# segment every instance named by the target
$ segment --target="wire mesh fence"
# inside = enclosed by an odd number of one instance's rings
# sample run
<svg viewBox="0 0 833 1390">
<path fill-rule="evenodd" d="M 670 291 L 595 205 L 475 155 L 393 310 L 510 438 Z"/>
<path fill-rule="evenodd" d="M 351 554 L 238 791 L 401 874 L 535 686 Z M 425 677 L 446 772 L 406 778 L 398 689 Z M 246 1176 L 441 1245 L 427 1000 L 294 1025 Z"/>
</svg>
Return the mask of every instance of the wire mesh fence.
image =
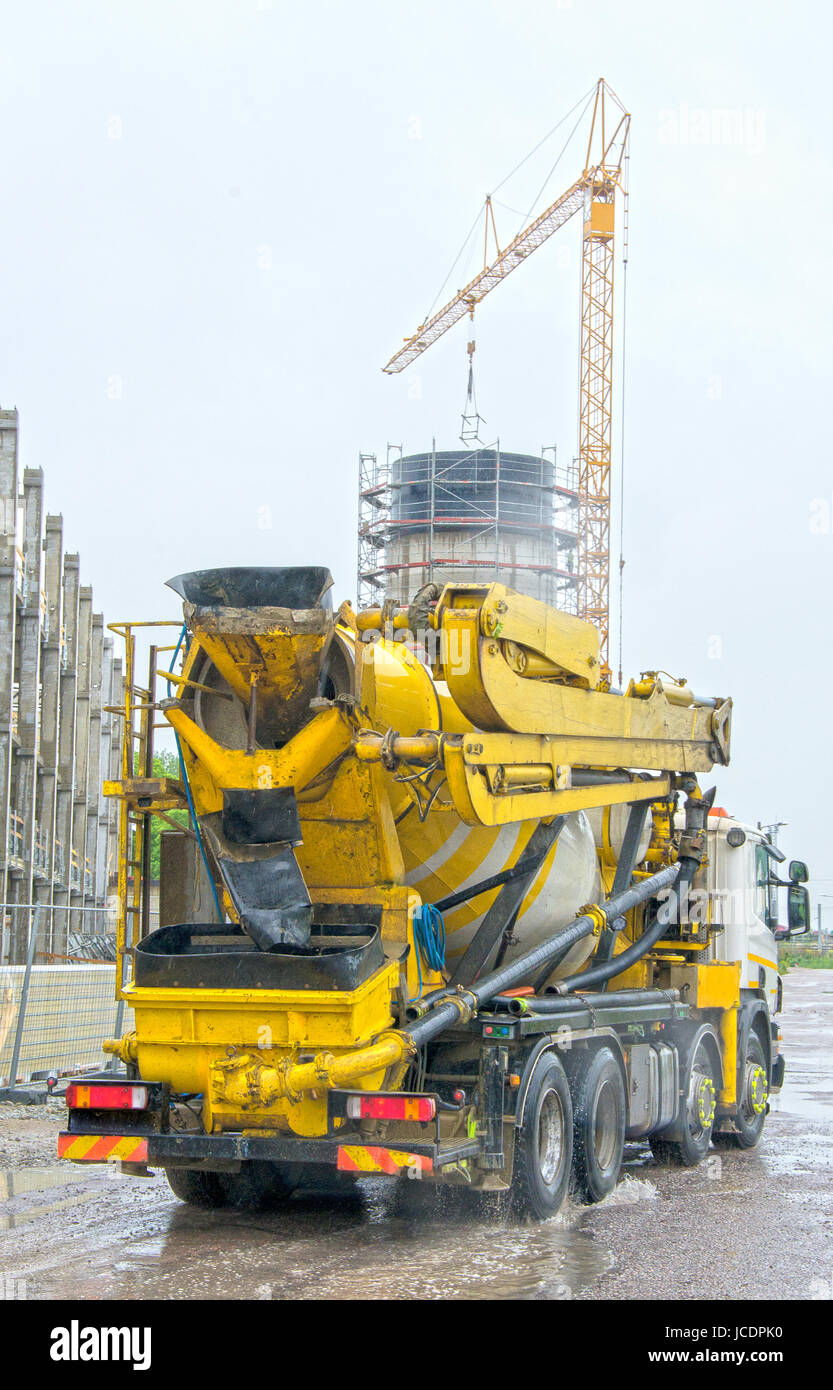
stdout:
<svg viewBox="0 0 833 1390">
<path fill-rule="evenodd" d="M 116 998 L 116 956 L 115 915 L 111 908 L 79 908 L 7 904 L 0 907 L 19 939 L 28 943 L 24 963 L 0 965 L 0 1085 L 7 1086 L 108 1065 L 110 1058 L 102 1051 L 102 1041 L 132 1028 L 132 1014 Z"/>
</svg>

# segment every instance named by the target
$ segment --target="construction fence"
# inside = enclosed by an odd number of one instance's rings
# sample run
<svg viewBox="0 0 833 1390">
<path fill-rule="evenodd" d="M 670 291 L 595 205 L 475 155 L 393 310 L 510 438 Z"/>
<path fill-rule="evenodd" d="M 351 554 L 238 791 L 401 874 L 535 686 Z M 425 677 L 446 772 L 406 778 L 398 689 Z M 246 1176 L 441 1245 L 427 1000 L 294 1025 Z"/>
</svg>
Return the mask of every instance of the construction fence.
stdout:
<svg viewBox="0 0 833 1390">
<path fill-rule="evenodd" d="M 0 909 L 27 943 L 25 964 L 0 964 L 0 1087 L 106 1067 L 112 1060 L 102 1050 L 102 1039 L 119 1035 L 133 1026 L 131 1011 L 116 999 L 116 941 L 112 908 L 79 908 L 5 904 Z"/>
</svg>

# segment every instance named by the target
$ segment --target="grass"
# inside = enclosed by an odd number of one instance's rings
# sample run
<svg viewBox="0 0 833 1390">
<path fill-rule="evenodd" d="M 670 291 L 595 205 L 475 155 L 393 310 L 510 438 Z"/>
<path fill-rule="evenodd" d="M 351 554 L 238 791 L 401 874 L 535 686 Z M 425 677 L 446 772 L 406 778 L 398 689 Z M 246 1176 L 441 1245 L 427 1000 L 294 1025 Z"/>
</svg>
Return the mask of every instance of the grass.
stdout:
<svg viewBox="0 0 833 1390">
<path fill-rule="evenodd" d="M 833 949 L 829 949 L 819 952 L 817 946 L 812 944 L 781 945 L 779 949 L 779 962 L 781 973 L 785 974 L 791 966 L 819 969 L 833 969 Z"/>
</svg>

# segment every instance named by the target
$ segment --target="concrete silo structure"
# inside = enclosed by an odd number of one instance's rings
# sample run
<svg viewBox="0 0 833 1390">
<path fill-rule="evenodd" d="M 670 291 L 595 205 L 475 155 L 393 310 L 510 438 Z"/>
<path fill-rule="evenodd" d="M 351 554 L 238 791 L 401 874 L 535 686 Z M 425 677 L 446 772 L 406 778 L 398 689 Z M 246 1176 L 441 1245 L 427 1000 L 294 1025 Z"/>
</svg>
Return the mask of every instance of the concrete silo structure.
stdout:
<svg viewBox="0 0 833 1390">
<path fill-rule="evenodd" d="M 376 605 L 385 599 L 404 605 L 428 582 L 499 582 L 572 613 L 577 609 L 577 469 L 558 466 L 554 448 L 534 455 L 503 451 L 498 444 L 490 447 L 464 448 L 404 455 L 400 448 L 389 445 L 383 460 L 372 454 L 360 455 L 358 597 L 360 606 Z"/>
</svg>

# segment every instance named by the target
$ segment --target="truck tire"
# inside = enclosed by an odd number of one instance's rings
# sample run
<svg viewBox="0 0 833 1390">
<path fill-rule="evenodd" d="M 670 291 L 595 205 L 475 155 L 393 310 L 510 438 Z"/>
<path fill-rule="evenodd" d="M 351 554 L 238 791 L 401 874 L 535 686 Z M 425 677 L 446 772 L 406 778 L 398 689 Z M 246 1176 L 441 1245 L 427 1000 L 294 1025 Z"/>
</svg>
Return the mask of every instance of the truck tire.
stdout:
<svg viewBox="0 0 833 1390">
<path fill-rule="evenodd" d="M 517 1130 L 511 1187 L 513 1203 L 519 1211 L 539 1219 L 545 1219 L 557 1213 L 567 1193 L 571 1170 L 573 1139 L 573 1118 L 570 1091 L 563 1065 L 554 1054 L 547 1052 L 533 1073 L 525 1099 L 522 1123 Z"/>
<path fill-rule="evenodd" d="M 241 1210 L 256 1210 L 291 1196 L 298 1184 L 300 1176 L 297 1165 L 276 1163 L 260 1160 L 244 1160 L 238 1173 L 222 1173 L 221 1180 L 228 1205 Z"/>
<path fill-rule="evenodd" d="M 226 1205 L 226 1193 L 221 1183 L 219 1174 L 200 1170 L 176 1167 L 164 1169 L 169 1186 L 176 1197 L 188 1205 L 205 1208 L 218 1208 Z"/>
<path fill-rule="evenodd" d="M 714 1067 L 705 1038 L 701 1036 L 693 1049 L 681 1058 L 681 1113 L 675 1122 L 673 1139 L 666 1138 L 667 1130 L 649 1136 L 650 1147 L 657 1162 L 680 1167 L 695 1167 L 702 1161 L 708 1151 L 712 1135 L 716 1102 Z"/>
<path fill-rule="evenodd" d="M 615 1188 L 620 1173 L 625 1139 L 627 1101 L 621 1071 L 614 1055 L 608 1047 L 602 1047 L 577 1058 L 570 1076 L 574 1118 L 574 1143 L 571 1191 L 582 1204 L 598 1203 Z"/>
<path fill-rule="evenodd" d="M 739 1078 L 740 1092 L 738 1113 L 731 1118 L 735 1129 L 712 1135 L 713 1141 L 718 1147 L 746 1149 L 753 1148 L 759 1142 L 766 1118 L 768 1090 L 766 1076 L 766 1060 L 760 1038 L 754 1030 L 750 1030 L 746 1045 L 746 1054 Z"/>
</svg>

